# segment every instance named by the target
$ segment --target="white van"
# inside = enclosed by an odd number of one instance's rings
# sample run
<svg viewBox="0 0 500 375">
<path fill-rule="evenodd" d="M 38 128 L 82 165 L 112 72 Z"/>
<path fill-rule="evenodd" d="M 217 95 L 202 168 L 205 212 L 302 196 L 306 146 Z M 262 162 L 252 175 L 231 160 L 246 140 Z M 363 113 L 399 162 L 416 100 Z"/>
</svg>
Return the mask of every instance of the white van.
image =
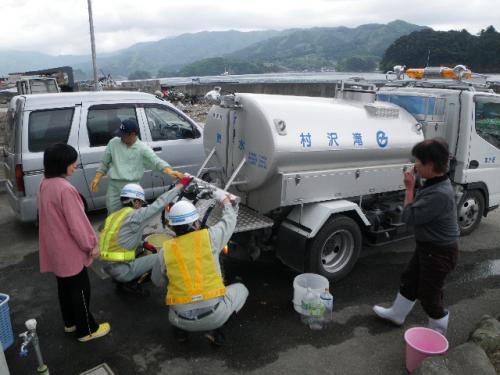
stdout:
<svg viewBox="0 0 500 375">
<path fill-rule="evenodd" d="M 108 142 L 114 135 L 122 120 L 129 118 L 137 119 L 140 129 L 140 139 L 148 144 L 160 157 L 168 162 L 175 170 L 195 174 L 203 161 L 204 157 L 201 127 L 171 104 L 148 93 L 116 91 L 86 92 L 26 95 L 20 95 L 13 98 L 9 108 L 6 132 L 5 163 L 6 189 L 11 206 L 22 222 L 31 222 L 37 219 L 36 197 L 40 181 L 43 175 L 43 151 L 52 143 L 69 143 L 79 152 L 78 168 L 69 180 L 79 191 L 88 211 L 105 208 L 105 193 L 107 189 L 107 177 L 103 178 L 97 193 L 90 193 L 89 185 L 94 176 Z M 167 189 L 172 181 L 168 176 L 149 170 L 144 175 L 140 183 L 144 187 L 147 199 L 154 199 Z"/>
</svg>

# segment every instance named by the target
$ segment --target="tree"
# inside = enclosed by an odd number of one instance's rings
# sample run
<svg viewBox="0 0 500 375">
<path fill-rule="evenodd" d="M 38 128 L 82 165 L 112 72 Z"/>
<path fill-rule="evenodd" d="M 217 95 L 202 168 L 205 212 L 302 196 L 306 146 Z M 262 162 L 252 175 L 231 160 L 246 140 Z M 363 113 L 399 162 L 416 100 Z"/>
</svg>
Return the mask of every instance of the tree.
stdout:
<svg viewBox="0 0 500 375">
<path fill-rule="evenodd" d="M 129 81 L 130 80 L 133 80 L 148 79 L 152 78 L 151 74 L 147 71 L 141 70 L 137 70 L 133 72 L 128 76 Z"/>
<path fill-rule="evenodd" d="M 478 36 L 471 35 L 466 30 L 442 32 L 429 29 L 412 33 L 406 36 L 401 37 L 388 47 L 383 56 L 380 66 L 383 71 L 391 70 L 396 65 L 405 65 L 409 67 L 442 66 L 454 67 L 459 64 L 465 65 L 477 72 L 495 72 L 500 70 L 500 34 L 491 26 L 481 31 Z"/>
<path fill-rule="evenodd" d="M 231 74 L 255 74 L 281 71 L 281 68 L 273 64 L 266 64 L 249 60 L 244 61 L 239 59 L 229 58 L 218 57 L 214 58 L 211 58 L 200 60 L 188 65 L 183 66 L 179 73 L 182 76 L 196 76 L 219 75 L 227 71 Z"/>
<path fill-rule="evenodd" d="M 179 71 L 177 70 L 172 69 L 172 67 L 168 66 L 163 68 L 162 68 L 158 70 L 157 76 L 158 78 L 171 77 L 179 76 Z"/>
<path fill-rule="evenodd" d="M 373 58 L 361 57 L 351 57 L 344 59 L 337 65 L 336 69 L 337 71 L 356 72 L 367 72 L 374 71 L 376 67 L 376 63 Z"/>
</svg>

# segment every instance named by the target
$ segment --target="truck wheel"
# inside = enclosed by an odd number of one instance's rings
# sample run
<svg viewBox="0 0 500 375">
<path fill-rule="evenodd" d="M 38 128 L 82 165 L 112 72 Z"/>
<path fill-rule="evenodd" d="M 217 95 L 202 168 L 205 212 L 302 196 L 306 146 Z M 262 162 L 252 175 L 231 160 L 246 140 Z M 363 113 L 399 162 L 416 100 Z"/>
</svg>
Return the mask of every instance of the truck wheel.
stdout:
<svg viewBox="0 0 500 375">
<path fill-rule="evenodd" d="M 310 246 L 310 250 L 309 269 L 313 272 L 320 274 L 332 280 L 339 280 L 348 274 L 354 266 L 360 253 L 362 245 L 362 238 L 361 231 L 357 223 L 351 218 L 344 216 L 336 216 L 328 220 L 314 238 Z"/>
<path fill-rule="evenodd" d="M 484 198 L 482 194 L 479 190 L 471 190 L 467 191 L 458 208 L 458 220 L 460 231 L 461 236 L 466 236 L 472 233 L 480 223 L 484 213 L 485 205 Z"/>
</svg>

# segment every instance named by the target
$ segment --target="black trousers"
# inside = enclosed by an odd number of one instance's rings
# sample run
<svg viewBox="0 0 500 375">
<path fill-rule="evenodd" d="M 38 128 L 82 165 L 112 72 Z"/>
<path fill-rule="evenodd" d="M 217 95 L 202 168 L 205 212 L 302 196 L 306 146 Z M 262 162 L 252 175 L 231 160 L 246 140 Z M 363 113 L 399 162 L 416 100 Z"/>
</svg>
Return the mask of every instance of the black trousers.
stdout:
<svg viewBox="0 0 500 375">
<path fill-rule="evenodd" d="M 406 268 L 401 277 L 400 294 L 411 301 L 419 299 L 424 310 L 431 319 L 442 319 L 447 313 L 443 305 L 443 290 L 445 278 L 455 268 L 458 257 L 458 243 L 444 246 L 435 244 L 417 241 L 415 253 Z"/>
<path fill-rule="evenodd" d="M 68 277 L 56 277 L 58 288 L 58 294 L 60 306 L 65 327 L 76 326 L 76 332 L 78 337 L 84 337 L 96 331 L 98 327 L 90 311 L 90 284 L 86 267 L 83 267 L 82 271 L 76 275 Z"/>
</svg>

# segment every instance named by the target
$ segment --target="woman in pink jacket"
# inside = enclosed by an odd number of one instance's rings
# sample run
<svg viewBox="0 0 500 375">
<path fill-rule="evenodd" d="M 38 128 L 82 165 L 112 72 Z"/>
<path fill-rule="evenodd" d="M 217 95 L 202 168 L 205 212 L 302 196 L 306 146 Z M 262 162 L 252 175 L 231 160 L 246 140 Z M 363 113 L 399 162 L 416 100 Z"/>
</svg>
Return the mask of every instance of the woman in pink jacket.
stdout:
<svg viewBox="0 0 500 375">
<path fill-rule="evenodd" d="M 66 144 L 56 144 L 47 148 L 44 153 L 44 162 L 45 176 L 40 185 L 38 197 L 39 231 L 39 246 L 40 272 L 53 272 L 57 280 L 59 301 L 63 319 L 65 332 L 76 332 L 79 341 L 84 342 L 106 335 L 110 329 L 109 323 L 97 324 L 90 311 L 90 285 L 87 272 L 87 268 L 99 254 L 98 243 L 95 233 L 85 213 L 83 203 L 78 192 L 65 178 L 73 174 L 76 168 L 77 153 L 74 148 Z"/>
</svg>

